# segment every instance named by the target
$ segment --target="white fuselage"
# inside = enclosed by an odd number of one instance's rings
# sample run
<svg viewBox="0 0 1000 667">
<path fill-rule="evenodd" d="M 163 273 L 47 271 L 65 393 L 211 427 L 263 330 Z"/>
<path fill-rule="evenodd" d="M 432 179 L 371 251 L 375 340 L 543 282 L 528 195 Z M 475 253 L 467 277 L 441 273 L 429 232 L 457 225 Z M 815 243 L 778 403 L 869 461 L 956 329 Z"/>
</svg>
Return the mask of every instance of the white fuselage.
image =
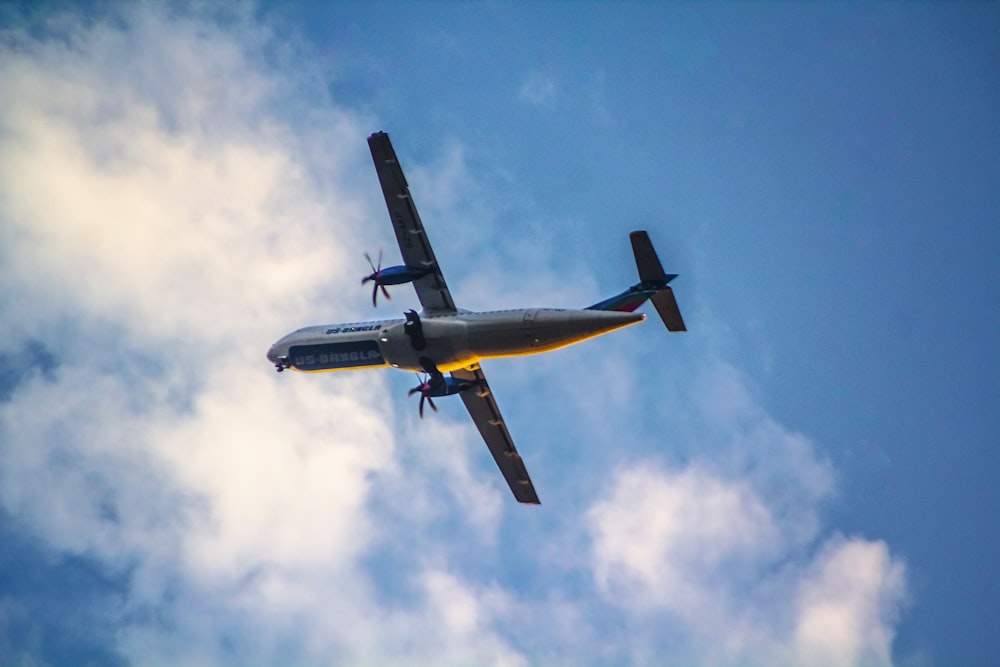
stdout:
<svg viewBox="0 0 1000 667">
<path fill-rule="evenodd" d="M 441 373 L 471 367 L 482 359 L 539 353 L 560 348 L 641 321 L 645 316 L 638 313 L 598 310 L 519 309 L 490 312 L 462 312 L 441 315 L 422 313 L 420 317 L 421 340 L 406 332 L 407 320 L 401 319 L 305 327 L 287 335 L 272 346 L 266 357 L 272 362 L 299 371 L 318 372 L 390 366 L 406 370 L 424 371 L 428 359 Z"/>
</svg>

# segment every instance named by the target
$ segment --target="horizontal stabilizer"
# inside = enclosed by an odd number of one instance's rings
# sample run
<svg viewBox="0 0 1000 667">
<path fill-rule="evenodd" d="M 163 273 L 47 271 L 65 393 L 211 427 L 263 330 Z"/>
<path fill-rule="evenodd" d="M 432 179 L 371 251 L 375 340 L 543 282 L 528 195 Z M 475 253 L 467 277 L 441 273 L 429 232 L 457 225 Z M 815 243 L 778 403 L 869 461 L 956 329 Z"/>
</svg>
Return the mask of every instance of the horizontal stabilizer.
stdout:
<svg viewBox="0 0 1000 667">
<path fill-rule="evenodd" d="M 646 231 L 635 231 L 630 233 L 630 237 L 640 278 L 643 283 L 663 282 L 666 276 L 658 257 Z"/>
<path fill-rule="evenodd" d="M 685 332 L 686 328 L 673 292 L 670 287 L 664 287 L 651 296 L 651 300 L 662 319 L 668 330 L 672 332 Z"/>
</svg>

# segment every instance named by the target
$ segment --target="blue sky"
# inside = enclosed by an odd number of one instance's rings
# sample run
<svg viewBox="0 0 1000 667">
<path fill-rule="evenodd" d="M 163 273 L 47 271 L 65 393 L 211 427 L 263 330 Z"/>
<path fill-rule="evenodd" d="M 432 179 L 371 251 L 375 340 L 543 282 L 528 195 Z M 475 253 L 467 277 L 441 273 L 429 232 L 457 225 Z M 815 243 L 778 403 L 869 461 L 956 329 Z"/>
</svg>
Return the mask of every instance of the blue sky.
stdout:
<svg viewBox="0 0 1000 667">
<path fill-rule="evenodd" d="M 0 663 L 37 665 L 618 664 L 647 665 L 988 665 L 1000 651 L 994 625 L 1000 609 L 996 524 L 1000 388 L 997 259 L 1000 200 L 1000 4 L 280 3 L 272 5 L 3 5 L 0 14 L 0 323 Z M 690 332 L 669 336 L 655 320 L 549 355 L 483 364 L 544 504 L 536 509 L 515 504 L 459 403 L 441 399 L 441 412 L 419 421 L 402 372 L 277 376 L 262 357 L 272 341 L 301 325 L 394 316 L 417 302 L 404 287 L 375 312 L 360 282 L 366 251 L 396 252 L 364 137 L 389 131 L 456 301 L 465 308 L 588 305 L 635 282 L 627 232 L 647 228 L 674 283 Z"/>
</svg>

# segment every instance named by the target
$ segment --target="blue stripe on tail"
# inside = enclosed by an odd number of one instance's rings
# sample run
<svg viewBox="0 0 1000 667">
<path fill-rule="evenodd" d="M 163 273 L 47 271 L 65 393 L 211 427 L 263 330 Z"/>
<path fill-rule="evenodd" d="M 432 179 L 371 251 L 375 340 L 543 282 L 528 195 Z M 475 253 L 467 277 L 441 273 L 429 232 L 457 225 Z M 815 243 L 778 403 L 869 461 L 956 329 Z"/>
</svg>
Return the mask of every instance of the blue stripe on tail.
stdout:
<svg viewBox="0 0 1000 667">
<path fill-rule="evenodd" d="M 658 291 L 659 287 L 648 287 L 639 283 L 614 296 L 587 307 L 586 309 L 593 310 L 603 310 L 625 312 L 633 312 L 650 298 Z"/>
</svg>

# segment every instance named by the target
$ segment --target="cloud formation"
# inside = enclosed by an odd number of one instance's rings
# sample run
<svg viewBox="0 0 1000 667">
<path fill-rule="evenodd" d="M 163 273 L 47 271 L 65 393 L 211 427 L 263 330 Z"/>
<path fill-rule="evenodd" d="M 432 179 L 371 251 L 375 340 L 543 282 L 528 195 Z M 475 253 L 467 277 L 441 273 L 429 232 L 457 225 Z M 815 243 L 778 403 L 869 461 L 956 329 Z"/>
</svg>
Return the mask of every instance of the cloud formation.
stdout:
<svg viewBox="0 0 1000 667">
<path fill-rule="evenodd" d="M 903 566 L 889 557 L 885 544 L 857 538 L 830 537 L 813 554 L 811 542 L 787 543 L 773 511 L 745 481 L 727 479 L 693 466 L 675 472 L 644 464 L 618 472 L 610 495 L 594 505 L 589 514 L 595 583 L 609 603 L 622 607 L 638 628 L 659 625 L 667 631 L 658 638 L 650 635 L 634 655 L 635 661 L 650 664 L 681 664 L 840 665 L 891 665 L 891 643 L 903 587 Z M 677 651 L 677 638 L 685 648 Z"/>
<path fill-rule="evenodd" d="M 368 221 L 384 219 L 378 198 L 359 195 L 376 187 L 363 141 L 370 124 L 348 106 L 323 98 L 291 44 L 246 13 L 140 5 L 113 7 L 111 15 L 85 18 L 71 12 L 47 19 L 41 29 L 7 31 L 0 55 L 0 219 L 0 318 L 7 332 L 0 347 L 0 521 L 56 563 L 76 558 L 106 584 L 35 620 L 35 637 L 50 631 L 59 615 L 84 611 L 105 646 L 66 645 L 78 658 L 86 649 L 134 664 L 494 664 L 615 662 L 886 665 L 904 583 L 903 566 L 880 541 L 821 535 L 816 509 L 832 488 L 832 475 L 806 438 L 786 431 L 757 406 L 738 374 L 725 364 L 705 362 L 687 399 L 696 407 L 688 431 L 708 444 L 704 456 L 672 464 L 628 453 L 599 497 L 579 491 L 579 504 L 558 516 L 518 513 L 518 528 L 504 530 L 512 507 L 501 481 L 478 474 L 491 464 L 463 415 L 421 423 L 395 405 L 385 375 L 276 376 L 262 357 L 267 345 L 297 323 L 363 318 L 367 295 L 357 286 Z M 20 621 L 0 624 L 0 659 L 77 664 L 22 639 Z M 446 182 L 467 180 L 459 148 L 440 191 L 427 187 L 428 210 L 460 205 L 447 200 Z M 12 618 L 38 601 L 7 587 L 0 595 Z M 663 638 L 686 637 L 678 652 Z"/>
</svg>

